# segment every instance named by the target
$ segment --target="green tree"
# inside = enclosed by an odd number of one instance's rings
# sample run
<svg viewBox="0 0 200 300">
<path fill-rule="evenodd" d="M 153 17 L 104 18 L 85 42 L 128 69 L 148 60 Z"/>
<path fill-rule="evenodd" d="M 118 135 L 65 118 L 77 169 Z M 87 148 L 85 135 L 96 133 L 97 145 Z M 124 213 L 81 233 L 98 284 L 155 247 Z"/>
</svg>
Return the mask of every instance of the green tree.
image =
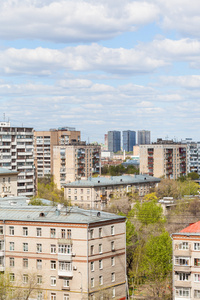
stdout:
<svg viewBox="0 0 200 300">
<path fill-rule="evenodd" d="M 199 184 L 189 179 L 181 183 L 180 188 L 180 192 L 181 196 L 188 195 L 197 195 L 198 193 L 199 188 Z"/>
<path fill-rule="evenodd" d="M 171 179 L 161 179 L 161 182 L 159 183 L 157 188 L 155 189 L 156 195 L 159 198 L 168 197 L 172 197 L 176 199 L 180 196 L 180 184 L 182 183 Z"/>
<path fill-rule="evenodd" d="M 158 236 L 151 236 L 144 248 L 144 253 L 141 265 L 141 268 L 145 275 L 148 281 L 153 282 L 150 286 L 154 299 L 166 299 L 165 294 L 166 296 L 166 287 L 165 282 L 169 283 L 169 279 L 171 275 L 172 269 L 172 242 L 168 232 L 164 231 Z"/>
<path fill-rule="evenodd" d="M 153 224 L 159 222 L 164 222 L 165 220 L 165 218 L 163 216 L 163 212 L 162 208 L 159 204 L 158 205 L 156 200 L 150 200 L 152 201 L 141 203 L 137 202 L 134 208 L 136 217 L 142 224 L 142 225 L 146 225 Z"/>
<path fill-rule="evenodd" d="M 144 197 L 144 200 L 149 201 L 154 200 L 158 200 L 158 199 L 155 192 L 151 192 L 153 193 L 146 194 Z"/>
<path fill-rule="evenodd" d="M 188 178 L 190 178 L 192 180 L 198 180 L 199 178 L 199 177 L 198 173 L 194 172 L 190 172 L 192 173 L 188 173 Z"/>
</svg>

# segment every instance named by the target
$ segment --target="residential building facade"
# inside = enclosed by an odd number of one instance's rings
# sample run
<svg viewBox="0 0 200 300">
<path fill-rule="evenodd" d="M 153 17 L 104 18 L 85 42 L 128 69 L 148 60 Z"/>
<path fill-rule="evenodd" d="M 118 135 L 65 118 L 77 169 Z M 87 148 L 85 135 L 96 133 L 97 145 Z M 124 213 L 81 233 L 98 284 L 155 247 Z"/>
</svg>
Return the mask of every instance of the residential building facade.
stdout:
<svg viewBox="0 0 200 300">
<path fill-rule="evenodd" d="M 144 130 L 138 130 L 137 135 L 137 142 L 138 140 L 137 144 L 139 145 L 150 144 L 151 142 L 151 135 L 150 131 Z"/>
<path fill-rule="evenodd" d="M 71 182 L 85 178 L 85 179 L 90 177 L 94 174 L 101 175 L 101 146 L 97 145 L 88 145 L 84 142 L 80 142 L 78 143 L 74 143 L 70 145 L 60 146 L 54 146 L 53 151 L 53 170 L 54 180 L 58 188 L 64 187 L 62 185 L 68 182 Z"/>
<path fill-rule="evenodd" d="M 136 133 L 135 131 L 127 130 L 125 131 L 123 131 L 123 150 L 125 150 L 127 152 L 133 151 L 133 146 L 137 145 L 136 144 Z"/>
<path fill-rule="evenodd" d="M 1 168 L 0 166 L 0 197 L 8 197 L 13 196 L 11 197 L 17 196 L 17 180 L 18 174 L 19 172 L 6 169 L 7 168 Z"/>
<path fill-rule="evenodd" d="M 172 234 L 173 242 L 173 299 L 177 300 L 188 299 L 193 300 L 200 299 L 200 221 L 189 226 L 177 233 Z"/>
<path fill-rule="evenodd" d="M 136 175 L 132 176 L 124 175 L 122 176 L 104 177 L 90 178 L 87 180 L 82 180 L 70 183 L 64 185 L 64 190 L 65 198 L 71 201 L 71 205 L 77 205 L 89 209 L 93 208 L 96 209 L 104 209 L 110 202 L 111 198 L 116 197 L 123 197 L 129 193 L 138 192 L 139 196 L 143 196 L 149 193 L 151 188 L 155 187 L 160 181 L 160 179 L 149 176 L 143 175 Z"/>
<path fill-rule="evenodd" d="M 26 291 L 30 285 L 30 279 L 34 286 L 34 290 L 30 296 L 31 299 L 70 300 L 97 299 L 115 299 L 126 300 L 126 248 L 125 217 L 114 215 L 109 213 L 93 211 L 86 211 L 78 208 L 46 207 L 32 206 L 21 207 L 2 207 L 0 213 L 0 272 L 9 272 L 10 280 L 14 286 L 22 288 Z"/>
<path fill-rule="evenodd" d="M 64 127 L 62 128 L 55 129 L 51 129 L 48 131 L 34 131 L 34 154 L 37 178 L 43 177 L 47 175 L 53 174 L 53 147 L 57 145 L 67 145 L 73 142 L 79 142 L 81 138 L 81 134 L 80 131 L 76 131 L 75 128 L 69 127 Z"/>
<path fill-rule="evenodd" d="M 141 174 L 146 174 L 157 177 L 163 177 L 173 179 L 177 179 L 178 177 L 187 175 L 187 145 L 185 145 L 171 141 L 157 140 L 159 142 L 148 145 L 140 145 L 140 170 Z"/>
<path fill-rule="evenodd" d="M 0 167 L 2 167 L 14 171 L 19 172 L 18 176 L 17 189 L 17 194 L 27 196 L 33 196 L 35 192 L 34 175 L 34 169 L 33 146 L 33 128 L 19 127 L 11 127 L 10 122 L 0 122 Z"/>
<path fill-rule="evenodd" d="M 108 151 L 115 152 L 117 152 L 121 150 L 121 132 L 119 131 L 108 131 Z"/>
</svg>

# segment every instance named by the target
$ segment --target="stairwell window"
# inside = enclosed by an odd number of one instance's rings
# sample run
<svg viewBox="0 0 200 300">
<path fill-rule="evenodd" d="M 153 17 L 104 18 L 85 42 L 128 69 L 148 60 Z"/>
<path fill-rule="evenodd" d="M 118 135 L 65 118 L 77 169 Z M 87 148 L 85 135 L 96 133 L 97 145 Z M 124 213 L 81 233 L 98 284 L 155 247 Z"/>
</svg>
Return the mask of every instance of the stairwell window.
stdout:
<svg viewBox="0 0 200 300">
<path fill-rule="evenodd" d="M 183 242 L 179 244 L 179 249 L 182 250 L 188 250 L 189 249 L 189 245 L 188 242 Z"/>
</svg>

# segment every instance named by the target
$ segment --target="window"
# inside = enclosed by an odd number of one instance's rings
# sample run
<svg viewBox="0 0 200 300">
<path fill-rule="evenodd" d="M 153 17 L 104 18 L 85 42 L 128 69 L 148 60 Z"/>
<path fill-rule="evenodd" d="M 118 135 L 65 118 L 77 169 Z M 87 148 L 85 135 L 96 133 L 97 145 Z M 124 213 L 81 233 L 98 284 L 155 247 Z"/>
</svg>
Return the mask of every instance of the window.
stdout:
<svg viewBox="0 0 200 300">
<path fill-rule="evenodd" d="M 42 251 L 42 244 L 37 244 L 36 247 L 36 251 L 37 253 L 41 253 Z"/>
<path fill-rule="evenodd" d="M 56 293 L 51 293 L 51 295 L 50 300 L 56 300 Z"/>
<path fill-rule="evenodd" d="M 14 226 L 9 226 L 9 235 L 14 235 Z"/>
<path fill-rule="evenodd" d="M 71 239 L 71 229 L 67 229 L 67 239 Z"/>
<path fill-rule="evenodd" d="M 183 242 L 179 244 L 179 249 L 181 250 L 185 250 L 189 249 L 189 247 L 188 242 Z"/>
<path fill-rule="evenodd" d="M 14 242 L 10 242 L 9 245 L 10 243 L 10 251 L 14 251 Z"/>
<path fill-rule="evenodd" d="M 115 257 L 111 257 L 111 266 L 114 266 L 115 264 Z"/>
<path fill-rule="evenodd" d="M 83 189 L 81 189 L 81 194 L 83 194 Z"/>
<path fill-rule="evenodd" d="M 56 261 L 51 261 L 51 270 L 55 270 L 56 268 Z"/>
<path fill-rule="evenodd" d="M 28 243 L 23 243 L 23 250 L 24 252 L 28 252 Z"/>
<path fill-rule="evenodd" d="M 3 226 L 0 226 L 0 235 L 4 234 L 3 233 Z"/>
<path fill-rule="evenodd" d="M 68 193 L 71 193 L 71 188 L 69 188 L 68 191 Z"/>
<path fill-rule="evenodd" d="M 94 253 L 94 245 L 91 245 L 91 255 L 95 254 Z"/>
<path fill-rule="evenodd" d="M 28 283 L 28 274 L 23 274 L 23 283 L 26 284 Z"/>
<path fill-rule="evenodd" d="M 111 250 L 114 251 L 115 249 L 114 245 L 114 241 L 112 241 L 111 244 Z"/>
<path fill-rule="evenodd" d="M 72 263 L 71 262 L 61 261 L 59 263 L 59 270 L 68 271 L 72 271 Z"/>
<path fill-rule="evenodd" d="M 5 183 L 5 178 L 3 178 L 3 183 Z"/>
<path fill-rule="evenodd" d="M 77 189 L 75 189 L 74 192 L 74 194 L 77 194 Z"/>
<path fill-rule="evenodd" d="M 200 282 L 200 274 L 194 274 L 194 281 L 196 282 Z"/>
<path fill-rule="evenodd" d="M 114 225 L 112 225 L 111 228 L 111 235 L 112 235 L 116 234 L 114 232 Z"/>
<path fill-rule="evenodd" d="M 42 228 L 36 228 L 36 235 L 37 237 L 41 237 L 42 235 Z"/>
<path fill-rule="evenodd" d="M 3 267 L 4 265 L 4 256 L 0 256 L 0 266 Z"/>
<path fill-rule="evenodd" d="M 56 252 L 56 245 L 55 244 L 51 244 L 50 250 L 51 254 L 55 254 Z"/>
<path fill-rule="evenodd" d="M 99 269 L 103 269 L 103 261 L 101 260 L 99 260 Z"/>
<path fill-rule="evenodd" d="M 94 230 L 92 228 L 90 231 L 90 239 L 93 239 L 94 237 Z"/>
<path fill-rule="evenodd" d="M 23 236 L 28 236 L 28 227 L 23 227 Z"/>
<path fill-rule="evenodd" d="M 115 280 L 115 273 L 113 273 L 115 272 L 111 273 L 111 281 L 114 282 Z"/>
<path fill-rule="evenodd" d="M 66 238 L 66 233 L 65 229 L 61 229 L 61 238 Z"/>
<path fill-rule="evenodd" d="M 4 240 L 0 240 L 0 251 L 4 250 Z"/>
<path fill-rule="evenodd" d="M 10 273 L 9 276 L 10 281 L 13 282 L 15 281 L 15 274 L 14 273 Z"/>
<path fill-rule="evenodd" d="M 182 281 L 188 281 L 189 277 L 189 274 L 187 273 L 179 273 L 178 275 L 178 279 Z"/>
<path fill-rule="evenodd" d="M 37 300 L 42 300 L 43 298 L 43 296 L 42 291 L 38 291 L 37 294 Z"/>
<path fill-rule="evenodd" d="M 194 266 L 200 266 L 200 258 L 195 258 L 194 261 Z"/>
<path fill-rule="evenodd" d="M 56 236 L 56 229 L 54 228 L 50 228 L 50 236 L 51 238 L 55 238 Z"/>
<path fill-rule="evenodd" d="M 90 194 L 90 189 L 87 189 L 87 194 Z"/>
<path fill-rule="evenodd" d="M 51 286 L 56 286 L 56 277 L 52 276 L 51 277 Z"/>
<path fill-rule="evenodd" d="M 94 286 L 94 278 L 91 278 L 91 288 L 95 287 Z"/>
<path fill-rule="evenodd" d="M 69 295 L 68 294 L 64 294 L 64 296 L 63 300 L 69 300 Z"/>
<path fill-rule="evenodd" d="M 115 296 L 115 288 L 113 288 L 112 291 L 112 298 L 116 297 Z"/>
<path fill-rule="evenodd" d="M 101 274 L 99 277 L 99 285 L 103 285 L 103 276 Z"/>
<path fill-rule="evenodd" d="M 102 244 L 99 244 L 99 253 L 102 253 Z"/>
<path fill-rule="evenodd" d="M 194 243 L 194 250 L 199 251 L 200 251 L 200 243 Z"/>
<path fill-rule="evenodd" d="M 181 287 L 180 288 L 176 288 L 176 296 L 186 297 L 190 297 L 190 292 L 189 288 L 185 288 Z"/>
<path fill-rule="evenodd" d="M 200 299 L 200 290 L 194 290 L 194 298 Z"/>
<path fill-rule="evenodd" d="M 23 258 L 23 268 L 28 268 L 28 259 L 27 258 Z"/>
<path fill-rule="evenodd" d="M 41 275 L 37 275 L 37 284 L 40 285 L 42 284 L 42 276 Z"/>
<path fill-rule="evenodd" d="M 71 254 L 72 252 L 72 245 L 66 244 L 59 244 L 58 249 L 58 253 L 65 254 Z"/>
<path fill-rule="evenodd" d="M 77 200 L 77 196 L 75 196 L 74 198 L 75 202 Z"/>
<path fill-rule="evenodd" d="M 10 258 L 10 264 L 9 262 L 10 266 L 10 267 L 14 267 L 15 265 L 15 263 L 14 258 Z"/>
<path fill-rule="evenodd" d="M 37 258 L 36 265 L 37 270 L 38 269 L 42 269 L 42 260 L 38 259 Z"/>
<path fill-rule="evenodd" d="M 63 287 L 64 287 L 68 288 L 69 286 L 69 280 L 65 279 L 63 281 Z"/>
<path fill-rule="evenodd" d="M 99 238 L 103 237 L 102 236 L 102 228 L 99 228 Z"/>
<path fill-rule="evenodd" d="M 91 262 L 91 271 L 94 271 L 94 262 Z"/>
<path fill-rule="evenodd" d="M 8 183 L 10 183 L 10 177 L 8 177 Z"/>
</svg>

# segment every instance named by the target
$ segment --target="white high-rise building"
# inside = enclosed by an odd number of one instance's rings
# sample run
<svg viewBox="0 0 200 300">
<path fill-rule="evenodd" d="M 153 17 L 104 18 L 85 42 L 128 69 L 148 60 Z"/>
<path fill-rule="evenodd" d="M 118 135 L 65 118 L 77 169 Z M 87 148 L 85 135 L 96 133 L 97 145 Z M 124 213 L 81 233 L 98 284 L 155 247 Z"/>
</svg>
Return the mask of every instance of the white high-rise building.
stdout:
<svg viewBox="0 0 200 300">
<path fill-rule="evenodd" d="M 20 195 L 29 196 L 29 197 L 34 195 L 35 188 L 34 183 L 34 169 L 33 146 L 33 128 L 17 127 L 11 127 L 9 122 L 0 122 L 0 167 L 6 168 L 14 171 L 18 171 L 17 193 L 20 197 Z"/>
</svg>

